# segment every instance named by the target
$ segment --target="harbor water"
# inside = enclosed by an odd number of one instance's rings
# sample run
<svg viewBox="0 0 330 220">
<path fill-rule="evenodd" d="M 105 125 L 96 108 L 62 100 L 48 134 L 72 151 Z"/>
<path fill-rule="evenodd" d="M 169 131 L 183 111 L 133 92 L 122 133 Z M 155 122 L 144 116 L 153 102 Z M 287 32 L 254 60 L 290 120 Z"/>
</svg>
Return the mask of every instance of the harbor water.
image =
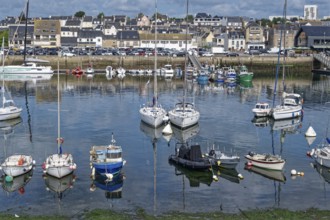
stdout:
<svg viewBox="0 0 330 220">
<path fill-rule="evenodd" d="M 149 78 L 132 77 L 120 82 L 116 79 L 108 80 L 102 75 L 89 79 L 62 75 L 60 80 L 61 96 L 61 135 L 64 139 L 63 151 L 72 153 L 78 168 L 73 174 L 62 181 L 43 175 L 42 164 L 48 155 L 57 152 L 57 80 L 55 74 L 50 81 L 32 82 L 10 82 L 6 83 L 16 104 L 24 109 L 20 120 L 1 124 L 1 162 L 6 156 L 16 153 L 32 155 L 36 163 L 35 170 L 16 184 L 26 183 L 17 187 L 3 181 L 0 196 L 0 211 L 4 213 L 42 215 L 50 215 L 57 214 L 74 217 L 96 208 L 127 212 L 140 208 L 151 214 L 156 215 L 173 211 L 186 212 L 202 212 L 221 211 L 227 213 L 237 213 L 243 210 L 257 209 L 284 208 L 292 210 L 305 210 L 309 208 L 330 209 L 330 177 L 328 169 L 316 166 L 306 154 L 325 138 L 330 115 L 330 86 L 330 78 L 325 76 L 311 77 L 307 79 L 291 78 L 286 80 L 287 90 L 302 94 L 304 101 L 304 113 L 302 118 L 279 121 L 264 119 L 255 120 L 251 111 L 257 101 L 266 101 L 272 104 L 274 82 L 273 78 L 254 78 L 252 84 L 243 85 L 235 84 L 210 84 L 201 86 L 194 82 L 188 85 L 188 92 L 201 114 L 199 125 L 182 131 L 173 128 L 174 134 L 168 138 L 161 135 L 162 127 L 155 130 L 140 122 L 139 108 L 145 103 L 152 100 L 152 83 L 147 83 Z M 235 170 L 213 170 L 219 179 L 215 182 L 209 172 L 203 173 L 187 170 L 169 163 L 168 156 L 174 153 L 176 144 L 183 141 L 200 144 L 204 154 L 213 146 L 230 154 L 237 154 L 242 158 Z M 94 145 L 110 144 L 112 132 L 118 145 L 122 145 L 124 158 L 127 162 L 122 171 L 122 179 L 108 188 L 102 188 L 103 180 L 97 183 L 90 178 L 89 149 Z M 283 173 L 274 173 L 256 169 L 246 169 L 244 155 L 251 152 L 280 154 L 286 161 Z M 183 89 L 182 80 L 166 81 L 161 79 L 158 83 L 159 101 L 167 111 L 182 97 Z M 306 139 L 304 134 L 311 124 L 317 134 L 315 140 Z M 290 176 L 291 169 L 304 172 L 304 176 Z M 274 103 L 279 104 L 282 87 L 281 83 Z M 242 174 L 243 179 L 238 178 L 236 174 Z"/>
</svg>

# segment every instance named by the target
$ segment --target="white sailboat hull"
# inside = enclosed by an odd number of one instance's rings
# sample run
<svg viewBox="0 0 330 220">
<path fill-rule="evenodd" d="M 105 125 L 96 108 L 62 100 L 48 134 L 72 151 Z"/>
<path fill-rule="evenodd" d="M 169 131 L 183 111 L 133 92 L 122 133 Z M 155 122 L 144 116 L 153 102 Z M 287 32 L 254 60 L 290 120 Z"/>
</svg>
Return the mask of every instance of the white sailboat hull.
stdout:
<svg viewBox="0 0 330 220">
<path fill-rule="evenodd" d="M 44 164 L 45 172 L 48 174 L 57 178 L 61 178 L 70 174 L 76 169 L 76 165 L 77 164 L 73 163 L 73 158 L 71 154 L 53 154 L 47 158 Z"/>
<path fill-rule="evenodd" d="M 317 163 L 323 166 L 330 168 L 330 144 L 329 146 L 325 146 L 321 148 L 316 149 L 314 155 L 314 157 Z"/>
<path fill-rule="evenodd" d="M 298 117 L 302 115 L 302 106 L 298 105 L 299 106 L 277 106 L 277 107 L 273 109 L 272 115 L 275 120 L 287 119 L 292 118 Z"/>
<path fill-rule="evenodd" d="M 169 112 L 169 119 L 171 123 L 172 124 L 182 129 L 190 127 L 198 123 L 200 117 L 200 113 L 194 109 L 185 109 L 184 112 L 182 108 L 176 108 L 170 111 Z"/>
<path fill-rule="evenodd" d="M 8 106 L 6 107 L 0 108 L 0 121 L 8 120 L 20 117 L 22 110 L 22 108 L 18 108 L 14 106 Z"/>
<path fill-rule="evenodd" d="M 166 116 L 166 112 L 163 108 L 159 107 L 142 107 L 140 110 L 140 112 L 141 120 L 145 123 L 151 126 L 156 128 L 160 126 L 164 123 L 164 117 Z"/>
<path fill-rule="evenodd" d="M 22 175 L 28 172 L 32 169 L 34 164 L 32 158 L 32 156 L 22 155 L 13 155 L 8 157 L 7 157 L 3 163 L 2 163 L 1 167 L 3 171 L 6 175 L 14 177 Z"/>
</svg>

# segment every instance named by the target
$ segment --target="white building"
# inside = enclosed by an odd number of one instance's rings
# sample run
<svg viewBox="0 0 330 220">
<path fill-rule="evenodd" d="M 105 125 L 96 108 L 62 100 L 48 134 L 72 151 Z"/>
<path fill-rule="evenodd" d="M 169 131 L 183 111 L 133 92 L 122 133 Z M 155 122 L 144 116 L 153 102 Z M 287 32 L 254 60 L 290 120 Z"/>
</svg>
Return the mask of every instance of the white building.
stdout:
<svg viewBox="0 0 330 220">
<path fill-rule="evenodd" d="M 318 17 L 318 6 L 316 5 L 304 5 L 304 19 L 309 20 L 316 20 Z"/>
</svg>

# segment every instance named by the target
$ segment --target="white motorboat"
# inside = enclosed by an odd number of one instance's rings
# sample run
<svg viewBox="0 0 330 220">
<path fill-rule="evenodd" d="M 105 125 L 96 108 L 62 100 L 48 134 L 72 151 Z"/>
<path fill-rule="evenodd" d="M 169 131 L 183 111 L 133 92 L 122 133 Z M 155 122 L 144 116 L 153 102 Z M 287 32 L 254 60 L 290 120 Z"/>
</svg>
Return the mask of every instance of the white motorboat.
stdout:
<svg viewBox="0 0 330 220">
<path fill-rule="evenodd" d="M 159 127 L 160 126 L 164 123 L 164 119 L 167 114 L 166 110 L 158 103 L 157 74 L 156 75 L 157 65 L 157 53 L 155 53 L 154 58 L 154 73 L 153 71 L 154 78 L 154 83 L 153 96 L 152 103 L 148 105 L 148 104 L 141 107 L 139 111 L 140 112 L 141 120 L 147 124 L 155 128 Z M 155 42 L 157 42 L 157 23 L 155 26 Z M 155 51 L 157 51 L 157 43 L 155 43 Z M 157 11 L 156 14 L 157 16 Z M 149 84 L 148 82 L 147 85 Z"/>
<path fill-rule="evenodd" d="M 286 119 L 298 117 L 302 115 L 302 99 L 300 95 L 299 94 L 289 93 L 291 94 L 284 93 L 283 97 L 283 101 L 282 105 L 279 105 L 272 109 L 272 117 L 276 120 Z"/>
<path fill-rule="evenodd" d="M 250 152 L 244 157 L 248 160 L 247 165 L 250 166 L 255 166 L 266 169 L 275 170 L 282 170 L 285 164 L 285 160 L 281 158 L 282 157 L 278 155 L 266 154 L 259 154 L 251 152 Z"/>
<path fill-rule="evenodd" d="M 92 65 L 90 63 L 87 68 L 85 73 L 88 79 L 89 78 L 93 78 L 95 73 L 95 71 Z"/>
<path fill-rule="evenodd" d="M 171 64 L 167 64 L 162 68 L 161 69 L 161 75 L 164 76 L 165 79 L 172 79 L 174 75 L 174 69 L 173 69 Z"/>
<path fill-rule="evenodd" d="M 254 112 L 255 117 L 266 117 L 271 115 L 271 109 L 268 103 L 264 102 L 258 102 L 252 110 L 253 114 Z"/>
<path fill-rule="evenodd" d="M 118 79 L 123 80 L 124 79 L 126 75 L 126 71 L 123 67 L 119 67 L 116 71 L 117 74 L 116 74 L 118 78 Z"/>
<path fill-rule="evenodd" d="M 206 157 L 212 160 L 212 165 L 217 165 L 225 168 L 234 169 L 240 161 L 240 157 L 237 155 L 230 155 L 223 152 L 224 151 L 214 149 L 214 147 L 208 152 L 210 153 L 205 154 Z"/>
<path fill-rule="evenodd" d="M 12 155 L 6 158 L 4 162 L 1 164 L 1 168 L 6 175 L 9 176 L 14 177 L 22 175 L 32 170 L 35 164 L 35 161 L 33 161 L 32 156 L 28 155 L 24 155 L 18 154 L 16 155 Z"/>
<path fill-rule="evenodd" d="M 105 70 L 106 70 L 106 77 L 109 81 L 110 80 L 114 77 L 116 76 L 116 71 L 113 70 L 112 66 L 107 66 Z"/>
<path fill-rule="evenodd" d="M 76 169 L 76 165 L 73 160 L 73 156 L 71 154 L 67 153 L 62 154 L 62 145 L 64 141 L 64 140 L 60 135 L 60 95 L 59 74 L 59 62 L 58 64 L 58 83 L 57 81 L 58 87 L 58 111 L 57 109 L 58 115 L 58 128 L 57 149 L 57 153 L 52 155 L 48 156 L 43 164 L 44 173 L 48 174 L 57 178 L 61 178 L 70 174 Z"/>
<path fill-rule="evenodd" d="M 23 61 L 23 65 L 8 65 L 0 67 L 0 72 L 2 72 L 3 73 L 1 77 L 6 80 L 25 80 L 23 81 L 32 80 L 49 79 L 52 77 L 53 73 L 51 66 L 43 66 L 39 64 L 44 63 L 49 63 L 49 61 L 31 58 L 29 59 L 26 58 L 26 53 L 24 53 Z M 24 47 L 23 51 L 26 51 L 26 44 L 27 40 L 26 33 L 25 33 L 24 42 Z M 29 1 L 27 1 L 25 15 L 28 15 L 29 5 Z M 25 21 L 26 19 L 25 26 L 26 27 L 27 27 L 27 21 L 29 20 L 26 16 Z M 25 32 L 27 30 L 25 27 Z"/>
</svg>

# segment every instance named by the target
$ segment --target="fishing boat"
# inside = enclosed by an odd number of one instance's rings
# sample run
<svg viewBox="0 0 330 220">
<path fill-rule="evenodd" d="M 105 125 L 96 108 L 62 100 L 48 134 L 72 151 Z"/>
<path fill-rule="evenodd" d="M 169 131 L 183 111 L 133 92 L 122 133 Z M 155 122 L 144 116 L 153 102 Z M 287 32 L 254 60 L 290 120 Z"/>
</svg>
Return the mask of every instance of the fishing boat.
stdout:
<svg viewBox="0 0 330 220">
<path fill-rule="evenodd" d="M 230 155 L 226 154 L 222 151 L 213 148 L 215 147 L 213 146 L 209 153 L 204 154 L 204 156 L 212 160 L 212 165 L 217 166 L 226 167 L 224 168 L 234 169 L 240 161 L 240 157 L 237 155 Z"/>
<path fill-rule="evenodd" d="M 30 170 L 30 171 L 24 174 L 13 178 L 11 182 L 6 181 L 6 177 L 5 175 L 1 177 L 1 179 L 0 184 L 5 191 L 9 193 L 17 191 L 20 193 L 18 194 L 23 194 L 25 193 L 25 189 L 24 188 L 26 185 L 31 179 L 33 175 L 33 169 Z"/>
<path fill-rule="evenodd" d="M 244 65 L 240 65 L 238 68 L 238 74 L 237 76 L 239 81 L 242 82 L 248 82 L 252 81 L 254 75 L 253 72 L 249 72 L 247 67 Z"/>
<path fill-rule="evenodd" d="M 152 102 L 149 106 L 148 104 L 141 107 L 139 111 L 141 119 L 143 122 L 155 128 L 156 128 L 164 124 L 164 119 L 167 114 L 166 110 L 158 103 L 158 90 L 157 85 L 158 87 L 157 80 L 157 76 L 156 72 L 157 68 L 157 53 L 154 53 L 154 67 L 153 76 L 154 74 L 153 80 L 154 84 L 153 93 L 153 97 Z M 157 51 L 157 23 L 156 21 L 155 28 L 155 51 Z M 171 68 L 172 72 L 172 79 L 173 75 L 173 70 L 171 66 L 165 65 L 165 67 Z M 156 6 L 156 11 L 155 15 L 157 15 L 157 8 Z M 165 70 L 169 71 L 171 70 L 167 69 Z M 148 82 L 147 85 L 149 84 Z"/>
<path fill-rule="evenodd" d="M 117 145 L 113 134 L 112 135 L 112 139 L 110 145 L 104 145 L 92 146 L 90 152 L 90 160 L 92 171 L 92 177 L 97 172 L 100 174 L 104 175 L 108 174 L 109 179 L 112 179 L 112 177 L 120 173 L 121 170 L 126 162 L 122 157 L 122 147 Z"/>
<path fill-rule="evenodd" d="M 52 70 L 51 66 L 44 66 L 40 64 L 49 63 L 49 61 L 37 59 L 30 58 L 26 58 L 26 53 L 23 53 L 23 64 L 21 65 L 8 65 L 0 67 L 0 72 L 4 73 L 0 76 L 4 79 L 9 80 L 25 80 L 23 81 L 32 80 L 40 80 L 44 79 L 46 80 L 51 78 L 53 74 L 53 70 Z M 25 28 L 24 43 L 24 47 L 23 51 L 27 51 L 26 48 L 27 48 L 26 43 L 27 45 L 27 27 L 29 7 L 29 0 L 27 0 L 26 7 L 25 16 Z"/>
<path fill-rule="evenodd" d="M 285 164 L 285 160 L 281 158 L 282 157 L 278 155 L 266 154 L 258 154 L 253 152 L 249 152 L 245 157 L 248 161 L 247 164 L 251 166 L 254 166 L 266 169 L 273 170 L 282 170 Z"/>
<path fill-rule="evenodd" d="M 180 165 L 187 168 L 197 170 L 204 170 L 211 169 L 213 164 L 214 164 L 212 160 L 213 159 L 207 158 L 202 156 L 201 147 L 197 144 L 189 146 L 187 143 L 177 143 L 175 150 L 175 154 L 169 156 L 169 161 L 171 161 Z"/>
<path fill-rule="evenodd" d="M 201 85 L 205 85 L 208 84 L 209 80 L 209 76 L 208 75 L 205 71 L 202 71 L 198 74 L 197 79 L 197 83 Z"/>
<path fill-rule="evenodd" d="M 60 90 L 59 69 L 59 61 L 58 64 L 58 71 L 57 75 L 58 81 L 57 79 L 58 101 L 57 99 L 58 105 L 57 114 L 58 122 L 58 126 L 57 149 L 57 153 L 48 156 L 42 166 L 44 173 L 48 174 L 57 178 L 61 178 L 66 176 L 70 174 L 75 170 L 77 166 L 74 162 L 72 154 L 68 153 L 62 153 L 62 144 L 64 143 L 64 139 L 61 137 L 60 126 Z"/>
<path fill-rule="evenodd" d="M 35 162 L 32 158 L 32 156 L 28 155 L 19 154 L 15 154 L 6 158 L 4 162 L 1 164 L 1 168 L 5 174 L 6 175 L 12 177 L 16 177 L 24 174 L 32 170 L 35 164 Z"/>
<path fill-rule="evenodd" d="M 255 117 L 266 117 L 271 115 L 271 110 L 272 110 L 269 105 L 268 103 L 264 102 L 258 102 L 252 110 L 252 113 L 253 111 Z"/>
</svg>

